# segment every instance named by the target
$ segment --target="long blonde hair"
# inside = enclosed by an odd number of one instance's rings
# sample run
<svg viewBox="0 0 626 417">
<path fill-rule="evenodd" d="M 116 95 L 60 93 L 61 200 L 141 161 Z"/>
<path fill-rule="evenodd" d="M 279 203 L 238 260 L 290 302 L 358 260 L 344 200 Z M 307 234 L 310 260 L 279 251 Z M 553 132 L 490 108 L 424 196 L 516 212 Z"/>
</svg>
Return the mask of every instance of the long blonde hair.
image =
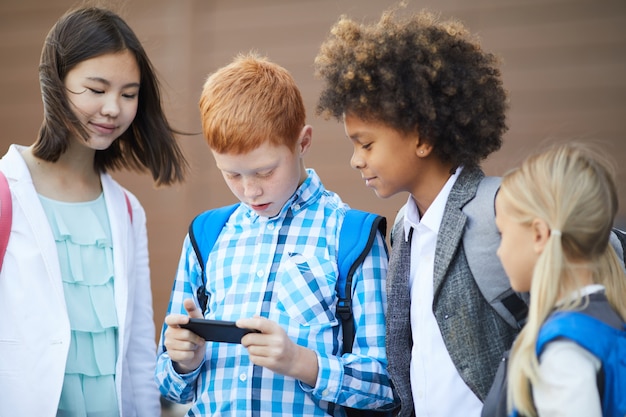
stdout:
<svg viewBox="0 0 626 417">
<path fill-rule="evenodd" d="M 538 379 L 538 359 L 535 351 L 538 333 L 545 320 L 554 309 L 569 310 L 579 308 L 586 302 L 581 296 L 565 304 L 557 304 L 559 297 L 583 286 L 572 271 L 582 265 L 590 271 L 594 283 L 604 285 L 609 303 L 622 318 L 626 318 L 626 276 L 622 265 L 609 240 L 618 205 L 614 174 L 608 160 L 589 146 L 579 143 L 567 143 L 553 146 L 544 151 L 529 158 L 518 168 L 511 171 L 504 176 L 499 194 L 512 208 L 511 215 L 522 224 L 530 224 L 533 219 L 541 219 L 547 223 L 550 229 L 562 233 L 552 233 L 533 270 L 528 321 L 514 343 L 508 370 L 508 397 L 509 413 L 515 407 L 522 415 L 534 417 L 537 412 L 532 400 L 531 387 Z"/>
</svg>

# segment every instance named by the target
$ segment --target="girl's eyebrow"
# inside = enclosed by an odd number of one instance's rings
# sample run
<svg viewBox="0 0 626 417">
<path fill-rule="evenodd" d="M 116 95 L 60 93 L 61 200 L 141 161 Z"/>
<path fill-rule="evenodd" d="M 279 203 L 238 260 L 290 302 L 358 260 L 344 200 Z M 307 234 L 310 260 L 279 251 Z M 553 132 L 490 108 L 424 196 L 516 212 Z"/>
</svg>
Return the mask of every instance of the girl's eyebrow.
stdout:
<svg viewBox="0 0 626 417">
<path fill-rule="evenodd" d="M 88 80 L 98 82 L 106 85 L 109 86 L 111 85 L 110 81 L 107 80 L 99 77 L 87 77 Z M 139 83 L 134 82 L 123 85 L 122 88 L 129 88 L 134 87 L 138 88 L 140 87 L 140 83 Z"/>
</svg>

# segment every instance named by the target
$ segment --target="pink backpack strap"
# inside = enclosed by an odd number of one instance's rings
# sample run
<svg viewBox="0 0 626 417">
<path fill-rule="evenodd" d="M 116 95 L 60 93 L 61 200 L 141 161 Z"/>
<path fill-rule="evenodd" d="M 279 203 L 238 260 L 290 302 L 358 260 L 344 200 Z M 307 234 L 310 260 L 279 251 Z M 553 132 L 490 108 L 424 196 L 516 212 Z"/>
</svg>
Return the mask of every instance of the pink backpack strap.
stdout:
<svg viewBox="0 0 626 417">
<path fill-rule="evenodd" d="M 132 206 L 129 198 L 127 193 L 125 192 L 124 191 L 124 195 L 126 202 L 127 208 L 129 215 L 131 223 L 132 223 L 133 219 L 133 215 Z"/>
<path fill-rule="evenodd" d="M 7 247 L 11 230 L 12 220 L 12 200 L 9 185 L 5 175 L 0 170 L 0 270 L 1 268 Z"/>
</svg>

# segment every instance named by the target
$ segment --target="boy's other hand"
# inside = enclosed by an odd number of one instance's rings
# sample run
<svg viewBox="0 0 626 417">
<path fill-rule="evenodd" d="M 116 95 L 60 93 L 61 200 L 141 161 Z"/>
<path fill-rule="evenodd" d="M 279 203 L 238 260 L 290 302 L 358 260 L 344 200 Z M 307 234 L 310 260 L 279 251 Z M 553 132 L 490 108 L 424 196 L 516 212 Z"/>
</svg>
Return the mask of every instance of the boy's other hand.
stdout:
<svg viewBox="0 0 626 417">
<path fill-rule="evenodd" d="M 203 317 L 202 313 L 195 304 L 193 299 L 186 299 L 183 303 L 188 315 L 176 314 L 168 315 L 165 319 L 165 323 L 168 326 L 164 334 L 164 344 L 167 350 L 169 356 L 173 362 L 174 368 L 178 373 L 183 374 L 191 372 L 198 368 L 202 363 L 204 359 L 205 349 L 205 340 L 189 330 L 180 327 L 181 324 L 185 324 L 189 322 L 189 317 L 199 318 Z"/>
<path fill-rule="evenodd" d="M 314 387 L 317 381 L 318 367 L 317 356 L 314 351 L 294 343 L 287 335 L 283 328 L 273 321 L 256 316 L 252 318 L 237 320 L 237 327 L 257 330 L 261 333 L 249 333 L 242 338 L 242 345 L 247 348 L 251 361 L 258 366 L 262 366 L 282 375 L 290 376 Z"/>
</svg>

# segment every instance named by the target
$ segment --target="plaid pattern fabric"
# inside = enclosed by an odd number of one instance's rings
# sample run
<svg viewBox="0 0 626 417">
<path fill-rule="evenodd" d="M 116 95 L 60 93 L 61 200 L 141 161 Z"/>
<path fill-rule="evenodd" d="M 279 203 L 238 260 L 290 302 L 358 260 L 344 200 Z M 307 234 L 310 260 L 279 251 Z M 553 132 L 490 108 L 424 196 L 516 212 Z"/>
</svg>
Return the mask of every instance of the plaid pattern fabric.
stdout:
<svg viewBox="0 0 626 417">
<path fill-rule="evenodd" d="M 237 209 L 224 227 L 206 263 L 208 303 L 205 318 L 235 321 L 240 318 L 261 315 L 280 324 L 294 342 L 317 352 L 319 368 L 317 385 L 312 387 L 251 363 L 246 350 L 241 345 L 207 342 L 204 363 L 194 372 L 184 375 L 176 374 L 161 340 L 156 375 L 162 393 L 171 400 L 182 402 L 195 401 L 188 415 L 199 416 L 262 416 L 293 415 L 304 416 L 345 415 L 342 406 L 359 407 L 381 407 L 393 403 L 393 397 L 386 369 L 384 313 L 386 309 L 385 279 L 387 260 L 382 237 L 378 237 L 371 252 L 354 276 L 353 289 L 353 307 L 356 331 L 353 353 L 342 355 L 340 321 L 334 316 L 337 300 L 335 287 L 337 272 L 336 257 L 340 225 L 347 207 L 334 193 L 326 191 L 314 171 L 309 169 L 309 176 L 278 216 L 271 219 L 260 217 L 244 205 Z M 184 313 L 183 300 L 194 296 L 201 279 L 201 268 L 187 236 L 184 244 L 171 298 L 168 313 Z"/>
</svg>

